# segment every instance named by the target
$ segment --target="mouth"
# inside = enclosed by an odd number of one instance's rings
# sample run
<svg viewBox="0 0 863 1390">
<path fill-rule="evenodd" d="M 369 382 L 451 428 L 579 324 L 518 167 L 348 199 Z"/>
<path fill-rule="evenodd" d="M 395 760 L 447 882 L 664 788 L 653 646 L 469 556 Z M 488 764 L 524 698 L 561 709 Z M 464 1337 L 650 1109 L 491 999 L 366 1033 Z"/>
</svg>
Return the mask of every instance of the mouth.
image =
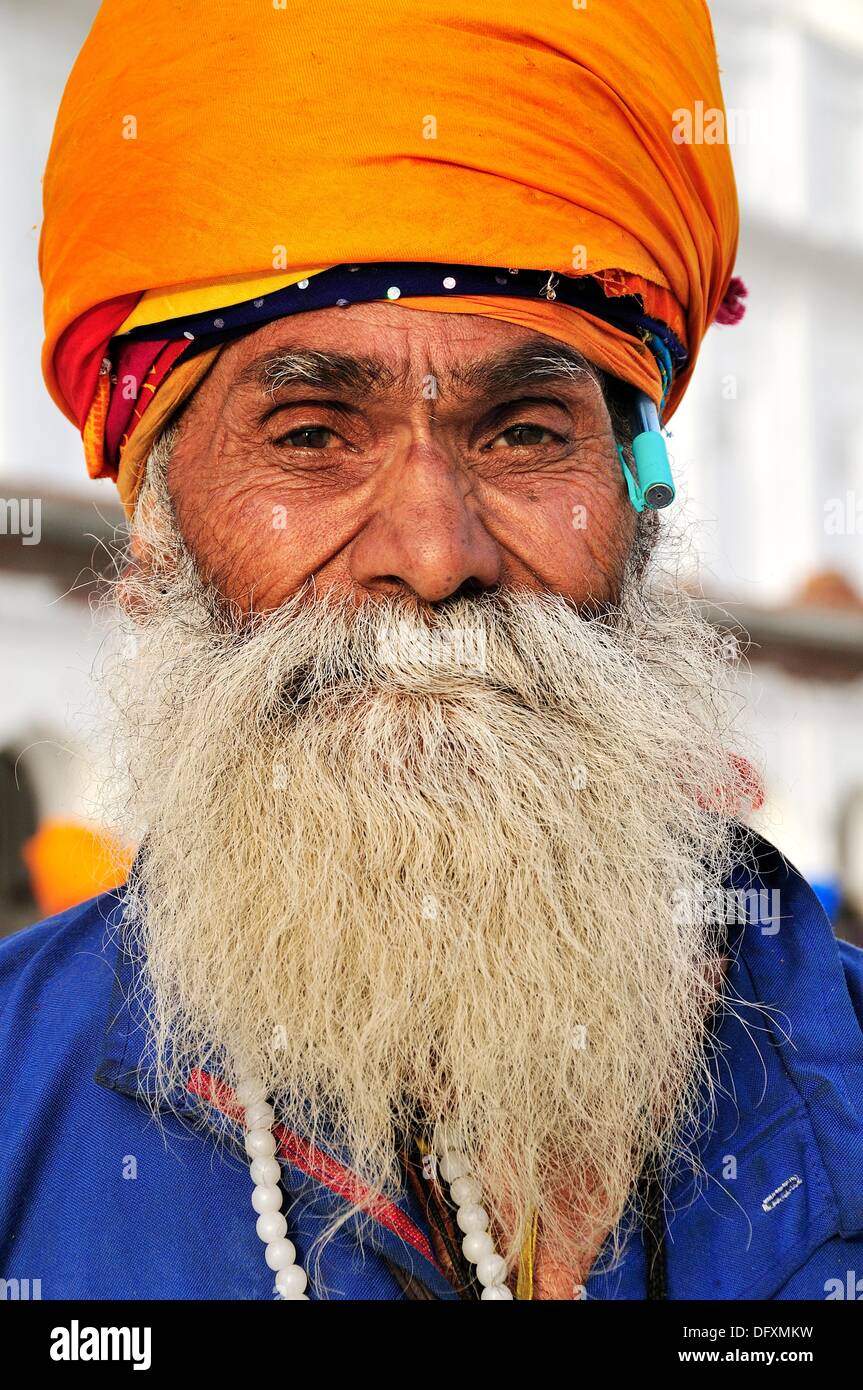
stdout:
<svg viewBox="0 0 863 1390">
<path fill-rule="evenodd" d="M 335 701 L 354 711 L 366 709 L 376 700 L 384 700 L 390 703 L 403 701 L 448 703 L 479 692 L 485 697 L 498 700 L 525 714 L 537 714 L 537 704 L 526 700 L 523 693 L 509 685 L 475 675 L 454 676 L 448 673 L 437 677 L 425 673 L 421 685 L 395 675 L 383 674 L 376 678 L 365 676 L 359 679 L 355 672 L 332 673 L 330 679 L 323 683 L 307 666 L 297 669 L 282 685 L 269 712 L 273 719 L 298 720 L 314 706 L 320 708 Z"/>
</svg>

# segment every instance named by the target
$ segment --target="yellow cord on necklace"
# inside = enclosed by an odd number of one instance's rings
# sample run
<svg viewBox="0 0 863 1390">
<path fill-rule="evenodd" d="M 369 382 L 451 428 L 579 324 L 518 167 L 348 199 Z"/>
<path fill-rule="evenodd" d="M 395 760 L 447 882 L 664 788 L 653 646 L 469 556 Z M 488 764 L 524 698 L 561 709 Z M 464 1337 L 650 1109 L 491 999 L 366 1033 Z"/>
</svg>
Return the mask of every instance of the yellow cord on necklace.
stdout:
<svg viewBox="0 0 863 1390">
<path fill-rule="evenodd" d="M 533 1300 L 534 1269 L 538 1226 L 538 1213 L 534 1212 L 529 1224 L 520 1255 L 515 1298 L 519 1300 Z"/>
</svg>

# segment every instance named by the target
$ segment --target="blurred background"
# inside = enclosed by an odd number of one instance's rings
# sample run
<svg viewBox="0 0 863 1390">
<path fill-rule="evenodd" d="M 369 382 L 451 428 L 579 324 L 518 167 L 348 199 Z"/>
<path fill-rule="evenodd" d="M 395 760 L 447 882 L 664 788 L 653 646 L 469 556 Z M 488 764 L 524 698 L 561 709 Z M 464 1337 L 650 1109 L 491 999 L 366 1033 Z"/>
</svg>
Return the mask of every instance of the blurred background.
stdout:
<svg viewBox="0 0 863 1390">
<path fill-rule="evenodd" d="M 689 578 L 702 589 L 712 622 L 745 639 L 747 666 L 739 678 L 746 711 L 741 732 L 745 750 L 755 750 L 765 779 L 765 803 L 752 820 L 813 882 L 840 935 L 863 943 L 863 412 L 858 342 L 863 312 L 863 0 L 711 0 L 743 225 L 737 271 L 750 291 L 742 324 L 711 329 L 687 399 L 671 423 L 670 444 L 683 512 L 699 559 Z M 111 482 L 88 482 L 78 435 L 52 404 L 40 377 L 41 294 L 37 271 L 42 172 L 65 79 L 98 7 L 97 0 L 0 0 L 0 166 L 5 189 L 0 244 L 0 935 L 106 887 L 111 870 L 98 831 L 99 761 L 86 731 L 92 722 L 88 677 L 106 633 L 89 609 L 93 572 L 109 562 L 104 545 L 124 519 Z"/>
</svg>

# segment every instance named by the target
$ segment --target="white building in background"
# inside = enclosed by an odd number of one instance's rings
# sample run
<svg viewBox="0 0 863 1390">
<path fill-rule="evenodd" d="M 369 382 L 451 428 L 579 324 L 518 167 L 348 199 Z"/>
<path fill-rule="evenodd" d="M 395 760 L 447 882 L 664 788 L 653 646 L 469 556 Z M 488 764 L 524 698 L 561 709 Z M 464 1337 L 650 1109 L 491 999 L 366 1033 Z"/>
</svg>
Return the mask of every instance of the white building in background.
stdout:
<svg viewBox="0 0 863 1390">
<path fill-rule="evenodd" d="M 861 320 L 863 316 L 863 3 L 834 0 L 713 0 L 712 9 L 743 217 L 737 270 L 749 288 L 746 317 L 740 325 L 710 329 L 692 385 L 671 426 L 674 456 L 694 514 L 703 522 L 699 537 L 709 587 L 719 595 L 760 603 L 787 601 L 817 569 L 840 570 L 863 594 L 863 402 L 861 398 Z"/>
<path fill-rule="evenodd" d="M 739 326 L 711 329 L 688 397 L 670 425 L 681 514 L 691 517 L 705 590 L 717 600 L 757 607 L 786 604 L 816 571 L 835 570 L 863 594 L 863 412 L 859 348 L 863 318 L 863 0 L 711 0 L 743 215 L 737 271 L 749 288 L 747 315 Z M 77 434 L 50 402 L 40 377 L 41 317 L 36 254 L 41 213 L 40 178 L 65 77 L 97 8 L 97 0 L 9 0 L 0 14 L 0 46 L 6 71 L 0 89 L 0 162 L 7 191 L 0 234 L 3 286 L 0 302 L 0 490 L 24 495 L 61 489 L 111 505 L 112 485 L 87 483 Z M 774 666 L 756 662 L 745 688 L 750 707 L 746 741 L 761 749 L 768 796 L 760 827 L 814 880 L 829 881 L 839 870 L 839 822 L 845 806 L 863 784 L 863 683 L 792 678 Z M 0 734 L 8 747 L 55 747 L 30 769 L 44 806 L 61 814 L 86 813 L 94 776 L 80 742 L 86 676 L 100 641 L 83 606 L 46 581 L 0 572 L 3 671 L 14 675 L 0 686 Z M 858 861 L 863 865 L 863 833 L 857 829 Z M 854 889 L 863 910 L 863 882 Z"/>
<path fill-rule="evenodd" d="M 730 608 L 789 604 L 816 572 L 835 571 L 863 596 L 863 401 L 860 346 L 863 315 L 863 4 L 855 0 L 715 0 L 711 3 L 743 216 L 737 270 L 749 289 L 746 318 L 737 326 L 711 328 L 690 391 L 670 426 L 672 451 L 696 528 L 704 589 Z M 857 825 L 858 862 L 863 862 L 863 840 L 849 804 L 863 784 L 863 683 L 792 677 L 751 653 L 752 673 L 745 683 L 748 731 L 766 770 L 768 800 L 759 825 L 814 881 L 829 883 L 840 871 L 840 822 L 845 818 Z M 863 909 L 863 876 L 848 886 Z M 844 863 L 845 879 L 855 876 L 852 865 Z"/>
</svg>

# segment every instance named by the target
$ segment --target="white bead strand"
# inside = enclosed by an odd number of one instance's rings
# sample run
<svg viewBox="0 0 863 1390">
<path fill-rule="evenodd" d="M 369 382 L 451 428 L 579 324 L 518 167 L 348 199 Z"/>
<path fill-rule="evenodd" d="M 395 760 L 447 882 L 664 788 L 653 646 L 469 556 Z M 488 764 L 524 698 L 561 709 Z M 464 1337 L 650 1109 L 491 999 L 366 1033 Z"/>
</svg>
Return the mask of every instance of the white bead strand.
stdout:
<svg viewBox="0 0 863 1390">
<path fill-rule="evenodd" d="M 435 1148 L 438 1154 L 437 1169 L 442 1179 L 450 1185 L 450 1194 L 457 1207 L 456 1222 L 463 1233 L 462 1250 L 465 1258 L 475 1266 L 477 1279 L 483 1287 L 482 1301 L 499 1301 L 512 1300 L 513 1296 L 505 1282 L 507 1272 L 506 1263 L 495 1249 L 489 1229 L 489 1216 L 480 1203 L 481 1191 L 479 1184 L 470 1174 L 466 1157 L 455 1146 L 450 1134 L 443 1131 L 435 1135 Z"/>
<path fill-rule="evenodd" d="M 245 1078 L 237 1088 L 236 1095 L 238 1102 L 243 1105 L 246 1132 L 245 1148 L 250 1161 L 250 1174 L 253 1184 L 251 1203 L 258 1216 L 256 1230 L 259 1238 L 265 1245 L 265 1262 L 276 1275 L 275 1285 L 282 1301 L 309 1301 L 306 1292 L 307 1274 L 296 1262 L 296 1248 L 287 1237 L 287 1221 L 281 1210 L 282 1196 L 279 1185 L 281 1174 L 280 1165 L 275 1157 L 277 1145 L 272 1131 L 275 1115 L 267 1100 L 264 1085 L 253 1078 Z"/>
<path fill-rule="evenodd" d="M 251 1203 L 257 1215 L 256 1231 L 265 1248 L 265 1262 L 276 1275 L 275 1284 L 282 1301 L 308 1301 L 306 1272 L 296 1261 L 296 1248 L 287 1236 L 287 1220 L 282 1212 L 281 1169 L 276 1156 L 277 1143 L 272 1131 L 276 1113 L 268 1103 L 265 1087 L 259 1079 L 246 1076 L 238 1086 L 234 1095 L 244 1111 L 245 1131 L 245 1149 L 250 1161 L 250 1174 L 253 1184 Z M 441 1131 L 435 1138 L 438 1171 L 457 1207 L 456 1221 L 464 1236 L 462 1247 L 466 1259 L 475 1266 L 477 1279 L 484 1288 L 480 1298 L 485 1301 L 511 1301 L 513 1296 L 505 1283 L 507 1271 L 505 1262 L 495 1249 L 488 1227 L 490 1218 L 481 1204 L 481 1187 L 468 1170 L 468 1162 L 448 1132 Z"/>
</svg>

